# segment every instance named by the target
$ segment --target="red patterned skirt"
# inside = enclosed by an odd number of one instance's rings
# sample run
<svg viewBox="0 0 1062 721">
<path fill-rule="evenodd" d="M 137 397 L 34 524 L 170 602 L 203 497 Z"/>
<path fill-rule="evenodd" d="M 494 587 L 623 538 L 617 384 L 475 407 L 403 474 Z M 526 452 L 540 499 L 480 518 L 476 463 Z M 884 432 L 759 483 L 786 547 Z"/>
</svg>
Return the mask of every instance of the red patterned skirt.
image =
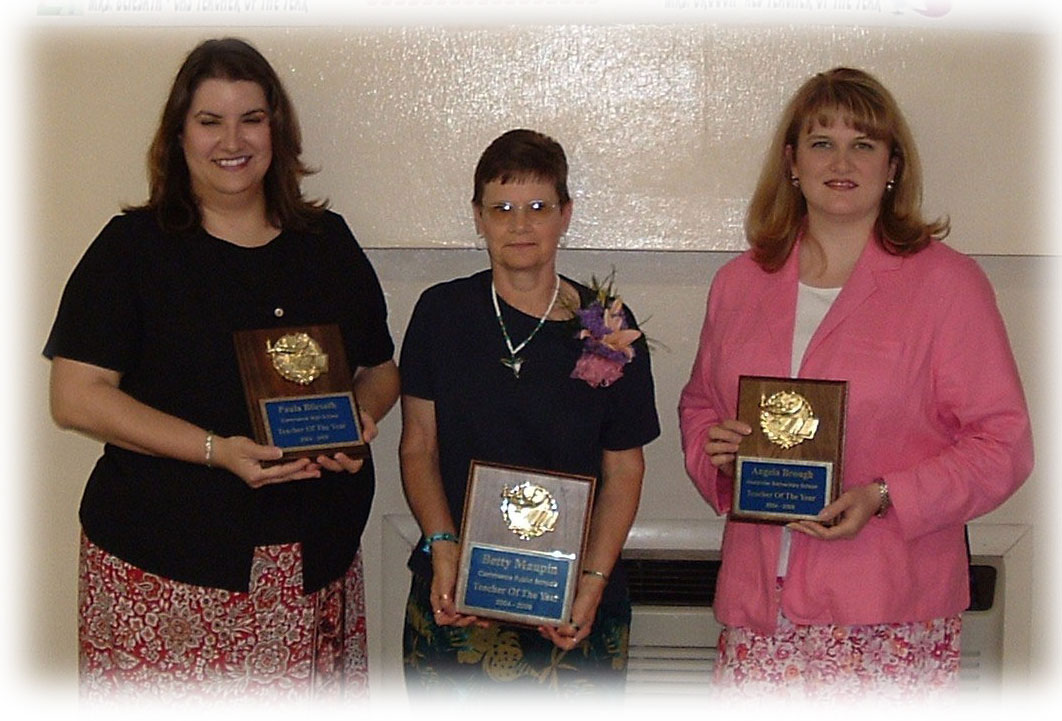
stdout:
<svg viewBox="0 0 1062 721">
<path fill-rule="evenodd" d="M 82 534 L 79 576 L 79 673 L 82 698 L 101 699 L 132 695 L 151 698 L 268 699 L 354 698 L 367 696 L 367 668 L 365 602 L 360 550 L 347 573 L 313 594 L 303 595 L 301 549 L 298 543 L 258 547 L 254 554 L 249 592 L 237 592 L 176 582 L 144 571 L 95 546 Z"/>
</svg>

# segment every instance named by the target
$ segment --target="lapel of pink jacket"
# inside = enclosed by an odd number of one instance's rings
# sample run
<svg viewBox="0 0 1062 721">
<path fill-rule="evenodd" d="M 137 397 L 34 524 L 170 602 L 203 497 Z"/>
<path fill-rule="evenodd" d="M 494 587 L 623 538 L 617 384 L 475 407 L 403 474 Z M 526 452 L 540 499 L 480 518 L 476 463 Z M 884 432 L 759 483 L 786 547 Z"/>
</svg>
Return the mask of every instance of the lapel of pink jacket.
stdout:
<svg viewBox="0 0 1062 721">
<path fill-rule="evenodd" d="M 767 355 L 771 368 L 765 374 L 783 377 L 789 376 L 793 342 L 798 282 L 799 278 L 798 241 L 785 263 L 775 274 L 759 273 L 760 283 L 752 287 L 758 292 L 756 313 L 749 315 L 754 320 L 753 334 L 764 332 L 763 339 L 768 345 L 759 349 Z"/>
<path fill-rule="evenodd" d="M 902 257 L 888 253 L 872 234 L 868 240 L 852 273 L 842 290 L 812 337 L 806 350 L 802 366 L 806 363 L 806 359 L 813 356 L 816 350 L 828 336 L 863 306 L 888 280 L 888 274 L 898 269 L 903 261 Z M 798 255 L 795 247 L 789 262 Z"/>
</svg>

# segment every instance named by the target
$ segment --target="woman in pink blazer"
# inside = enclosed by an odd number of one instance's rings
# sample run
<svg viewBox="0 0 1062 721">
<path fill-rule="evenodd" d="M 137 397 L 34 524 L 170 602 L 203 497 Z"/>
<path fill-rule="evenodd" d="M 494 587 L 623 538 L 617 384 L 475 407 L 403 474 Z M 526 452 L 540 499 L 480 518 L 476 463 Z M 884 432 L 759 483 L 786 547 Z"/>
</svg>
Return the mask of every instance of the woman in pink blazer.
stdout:
<svg viewBox="0 0 1062 721">
<path fill-rule="evenodd" d="M 722 625 L 716 682 L 750 691 L 836 693 L 903 690 L 952 685 L 957 676 L 961 614 L 970 602 L 964 524 L 1005 502 L 1031 472 L 1033 457 L 1029 419 L 1020 380 L 991 286 L 976 262 L 940 243 L 949 230 L 947 219 L 927 223 L 921 216 L 922 174 L 913 138 L 894 99 L 878 81 L 860 70 L 839 68 L 811 77 L 788 104 L 767 157 L 745 221 L 750 250 L 722 267 L 711 284 L 697 358 L 678 406 L 687 471 L 701 494 L 720 515 L 731 511 L 735 453 L 752 428 L 735 419 L 739 375 L 846 380 L 848 405 L 841 495 L 814 519 L 782 525 L 728 520 L 714 609 Z"/>
</svg>

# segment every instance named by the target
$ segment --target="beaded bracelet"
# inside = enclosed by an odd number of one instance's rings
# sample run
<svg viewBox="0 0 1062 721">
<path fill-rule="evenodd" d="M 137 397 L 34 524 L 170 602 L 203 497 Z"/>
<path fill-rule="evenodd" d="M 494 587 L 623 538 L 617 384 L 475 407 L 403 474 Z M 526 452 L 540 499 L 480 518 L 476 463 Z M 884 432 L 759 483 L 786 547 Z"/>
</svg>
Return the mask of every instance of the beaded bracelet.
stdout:
<svg viewBox="0 0 1062 721">
<path fill-rule="evenodd" d="M 448 541 L 458 543 L 458 538 L 453 533 L 447 532 L 437 532 L 426 537 L 420 549 L 425 553 L 430 553 L 432 544 L 438 541 Z"/>
<path fill-rule="evenodd" d="M 204 443 L 205 459 L 205 463 L 208 468 L 212 468 L 213 442 L 214 437 L 212 431 L 208 431 Z"/>
</svg>

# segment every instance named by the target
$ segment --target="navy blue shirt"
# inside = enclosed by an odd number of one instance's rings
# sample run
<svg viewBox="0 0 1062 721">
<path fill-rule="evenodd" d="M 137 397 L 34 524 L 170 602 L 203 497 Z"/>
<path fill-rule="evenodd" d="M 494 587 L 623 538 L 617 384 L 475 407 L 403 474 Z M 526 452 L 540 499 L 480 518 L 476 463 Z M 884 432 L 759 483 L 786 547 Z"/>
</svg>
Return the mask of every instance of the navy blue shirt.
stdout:
<svg viewBox="0 0 1062 721">
<path fill-rule="evenodd" d="M 649 354 L 644 337 L 635 342 L 635 358 L 623 368 L 623 376 L 608 387 L 592 387 L 586 381 L 570 377 L 583 348 L 570 321 L 548 321 L 519 354 L 525 360 L 518 379 L 500 360 L 510 356 L 492 304 L 490 270 L 440 284 L 424 291 L 414 310 L 402 344 L 400 366 L 403 394 L 434 401 L 441 475 L 451 515 L 460 528 L 470 462 L 474 460 L 593 477 L 602 482 L 601 464 L 604 451 L 641 447 L 660 435 Z M 511 340 L 517 345 L 532 332 L 539 320 L 510 307 L 499 296 L 499 306 Z M 430 579 L 430 557 L 415 549 L 408 564 L 415 573 Z M 590 289 L 569 280 L 580 292 L 584 305 L 592 296 Z M 627 311 L 628 325 L 636 329 L 635 318 Z M 621 585 L 619 564 L 612 580 Z"/>
</svg>

